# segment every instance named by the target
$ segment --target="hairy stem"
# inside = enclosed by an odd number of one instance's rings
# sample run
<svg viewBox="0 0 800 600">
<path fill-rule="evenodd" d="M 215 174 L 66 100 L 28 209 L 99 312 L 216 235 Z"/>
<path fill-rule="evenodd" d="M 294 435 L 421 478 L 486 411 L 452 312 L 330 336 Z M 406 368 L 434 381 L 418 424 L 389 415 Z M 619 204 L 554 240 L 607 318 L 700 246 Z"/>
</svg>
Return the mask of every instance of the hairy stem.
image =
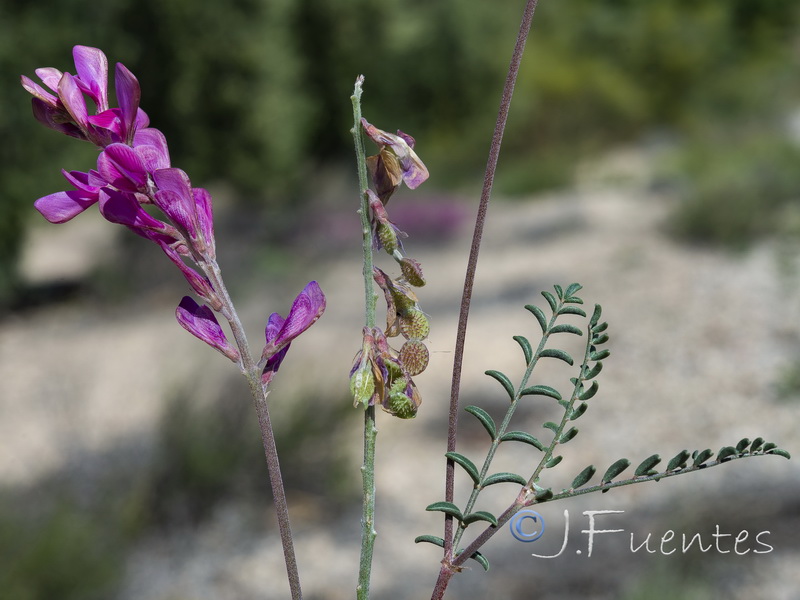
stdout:
<svg viewBox="0 0 800 600">
<path fill-rule="evenodd" d="M 482 193 L 475 225 L 463 290 L 454 357 L 449 414 L 447 452 L 455 451 L 456 442 L 460 386 L 463 358 L 469 311 L 480 246 L 502 140 L 522 56 L 538 0 L 527 0 L 504 86 L 486 168 Z M 454 556 L 453 533 L 453 517 L 448 515 L 445 517 L 444 554 L 443 566 L 432 597 L 433 600 L 442 598 L 452 573 L 448 566 Z M 445 500 L 452 503 L 454 494 L 455 463 L 451 460 L 447 460 Z"/>
<path fill-rule="evenodd" d="M 297 563 L 294 550 L 288 508 L 273 430 L 268 409 L 267 392 L 261 382 L 261 373 L 251 354 L 243 327 L 223 280 L 220 269 L 215 261 L 202 263 L 203 269 L 223 304 L 222 313 L 226 316 L 241 356 L 241 368 L 250 388 L 258 418 L 276 512 L 288 579 L 293 600 L 302 600 L 302 594 Z"/>
<path fill-rule="evenodd" d="M 377 534 L 375 527 L 375 454 L 377 431 L 374 406 L 369 406 L 365 409 L 364 422 L 364 459 L 362 467 L 363 495 L 362 538 L 357 595 L 358 600 L 368 600 L 374 544 Z M 364 79 L 362 75 L 357 78 L 351 99 L 353 107 L 354 125 L 352 131 L 354 141 L 359 181 L 360 207 L 359 211 L 362 228 L 363 273 L 365 296 L 365 326 L 371 328 L 375 326 L 375 317 L 377 297 L 374 291 L 373 272 L 372 238 L 367 197 L 368 182 L 365 151 L 361 131 L 361 108 L 360 101 Z"/>
</svg>

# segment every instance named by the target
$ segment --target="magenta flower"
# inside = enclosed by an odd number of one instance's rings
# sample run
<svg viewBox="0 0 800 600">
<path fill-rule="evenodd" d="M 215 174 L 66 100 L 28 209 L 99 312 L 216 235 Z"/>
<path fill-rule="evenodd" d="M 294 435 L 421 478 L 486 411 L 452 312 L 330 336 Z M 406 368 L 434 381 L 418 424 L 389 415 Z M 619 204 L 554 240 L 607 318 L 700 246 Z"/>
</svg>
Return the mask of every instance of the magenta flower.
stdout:
<svg viewBox="0 0 800 600">
<path fill-rule="evenodd" d="M 326 305 L 326 300 L 324 295 L 316 281 L 310 281 L 294 301 L 288 315 L 285 319 L 277 313 L 271 313 L 265 330 L 266 344 L 262 353 L 262 361 L 266 361 L 262 377 L 262 381 L 266 386 L 271 380 L 284 358 L 291 342 L 312 325 L 324 312 Z"/>
<path fill-rule="evenodd" d="M 200 306 L 189 296 L 183 298 L 176 311 L 176 317 L 180 325 L 195 336 L 220 352 L 234 362 L 238 362 L 240 358 L 239 351 L 230 344 L 211 310 L 205 306 Z"/>
<path fill-rule="evenodd" d="M 41 86 L 25 76 L 21 77 L 22 86 L 33 95 L 32 104 L 35 118 L 50 128 L 65 134 L 89 141 L 101 147 L 117 142 L 131 144 L 138 129 L 147 127 L 148 117 L 139 107 L 141 93 L 138 81 L 126 67 L 118 63 L 115 69 L 115 89 L 120 108 L 109 108 L 107 88 L 108 78 L 108 61 L 101 50 L 84 46 L 74 46 L 73 53 L 77 76 L 51 68 L 40 68 L 35 71 L 45 87 Z M 94 114 L 90 114 L 86 102 L 86 96 L 94 103 Z"/>
</svg>

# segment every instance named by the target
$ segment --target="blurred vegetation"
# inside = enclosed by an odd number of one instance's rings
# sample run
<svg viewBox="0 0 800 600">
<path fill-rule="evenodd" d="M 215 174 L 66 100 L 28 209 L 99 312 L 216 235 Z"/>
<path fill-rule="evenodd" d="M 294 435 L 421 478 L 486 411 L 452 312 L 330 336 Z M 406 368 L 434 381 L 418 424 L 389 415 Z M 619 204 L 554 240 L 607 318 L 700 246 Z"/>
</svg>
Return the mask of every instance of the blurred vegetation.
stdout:
<svg viewBox="0 0 800 600">
<path fill-rule="evenodd" d="M 197 186 L 225 178 L 254 206 L 288 207 L 315 194 L 314 174 L 325 164 L 349 161 L 350 92 L 357 73 L 367 75 L 365 111 L 372 121 L 389 130 L 400 125 L 420 138 L 435 186 L 449 187 L 480 181 L 501 85 L 521 13 L 521 2 L 386 0 L 236 0 L 198 3 L 191 0 L 116 0 L 100 3 L 77 0 L 5 0 L 0 6 L 0 71 L 6 84 L 0 87 L 3 201 L 0 205 L 0 296 L 13 292 L 13 267 L 32 199 L 63 188 L 59 168 L 84 169 L 92 165 L 92 149 L 43 129 L 31 117 L 25 92 L 13 82 L 45 64 L 71 70 L 70 47 L 77 43 L 102 47 L 112 63 L 122 60 L 143 83 L 143 107 L 170 141 L 174 164 L 189 172 Z M 500 192 L 520 194 L 568 182 L 576 162 L 613 144 L 636 142 L 656 130 L 689 147 L 686 169 L 678 176 L 685 199 L 676 218 L 677 230 L 691 237 L 724 242 L 768 230 L 766 219 L 751 219 L 798 194 L 796 178 L 786 175 L 794 155 L 783 157 L 785 120 L 798 101 L 796 77 L 799 10 L 795 0 L 724 0 L 653 2 L 572 0 L 540 3 L 523 65 L 500 172 Z M 748 131 L 758 140 L 778 140 L 763 160 L 749 161 L 741 141 Z M 726 181 L 729 157 L 743 186 Z M 720 226 L 715 218 L 733 210 L 737 213 Z"/>
</svg>

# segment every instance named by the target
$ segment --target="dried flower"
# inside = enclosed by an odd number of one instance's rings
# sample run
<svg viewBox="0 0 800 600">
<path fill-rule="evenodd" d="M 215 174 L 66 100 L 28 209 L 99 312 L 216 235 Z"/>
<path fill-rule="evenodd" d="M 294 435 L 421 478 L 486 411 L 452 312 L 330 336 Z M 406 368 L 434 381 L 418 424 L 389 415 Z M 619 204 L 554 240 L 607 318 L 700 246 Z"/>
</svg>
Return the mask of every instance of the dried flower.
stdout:
<svg viewBox="0 0 800 600">
<path fill-rule="evenodd" d="M 362 118 L 361 123 L 365 133 L 379 148 L 378 155 L 367 157 L 367 165 L 378 196 L 384 205 L 403 181 L 411 189 L 415 189 L 430 177 L 428 171 L 413 149 L 415 143 L 414 138 L 398 130 L 397 135 L 391 134 L 377 128 Z"/>
</svg>

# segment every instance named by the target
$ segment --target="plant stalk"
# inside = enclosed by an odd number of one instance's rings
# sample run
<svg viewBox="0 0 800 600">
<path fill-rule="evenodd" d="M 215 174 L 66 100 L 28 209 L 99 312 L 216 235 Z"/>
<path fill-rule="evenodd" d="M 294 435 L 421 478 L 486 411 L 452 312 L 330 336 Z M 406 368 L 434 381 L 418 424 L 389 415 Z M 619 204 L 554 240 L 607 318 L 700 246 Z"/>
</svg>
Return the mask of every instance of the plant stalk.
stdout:
<svg viewBox="0 0 800 600">
<path fill-rule="evenodd" d="M 504 86 L 486 168 L 483 187 L 475 225 L 463 290 L 454 355 L 448 430 L 447 452 L 453 452 L 456 447 L 459 395 L 468 318 L 480 246 L 505 127 L 522 56 L 538 0 L 527 0 Z M 444 557 L 441 571 L 431 599 L 436 600 L 443 598 L 449 580 L 453 573 L 451 566 L 455 550 L 453 542 L 453 517 L 447 514 L 445 518 L 444 547 Z M 455 463 L 448 459 L 446 469 L 446 486 L 445 493 L 446 501 L 453 502 L 454 493 Z"/>
<path fill-rule="evenodd" d="M 261 383 L 261 373 L 251 354 L 243 326 L 222 278 L 221 271 L 215 261 L 201 263 L 204 271 L 221 300 L 223 305 L 222 313 L 226 316 L 241 356 L 241 368 L 249 386 L 256 410 L 267 464 L 269 479 L 274 501 L 292 600 L 302 600 L 302 594 L 297 563 L 294 549 L 287 503 L 274 435 L 268 408 L 267 391 Z"/>
<path fill-rule="evenodd" d="M 375 475 L 375 454 L 377 431 L 374 405 L 365 408 L 364 421 L 364 459 L 362 467 L 363 496 L 362 537 L 358 583 L 356 591 L 358 600 L 368 600 L 375 539 L 377 535 L 375 528 L 375 502 L 376 498 Z M 375 317 L 377 297 L 374 291 L 373 272 L 372 237 L 367 196 L 368 182 L 365 151 L 361 131 L 361 108 L 360 101 L 364 79 L 362 75 L 357 78 L 351 100 L 353 107 L 354 125 L 352 131 L 354 142 L 359 182 L 360 204 L 359 212 L 362 226 L 363 270 L 365 297 L 365 326 L 372 329 L 375 325 Z"/>
</svg>

